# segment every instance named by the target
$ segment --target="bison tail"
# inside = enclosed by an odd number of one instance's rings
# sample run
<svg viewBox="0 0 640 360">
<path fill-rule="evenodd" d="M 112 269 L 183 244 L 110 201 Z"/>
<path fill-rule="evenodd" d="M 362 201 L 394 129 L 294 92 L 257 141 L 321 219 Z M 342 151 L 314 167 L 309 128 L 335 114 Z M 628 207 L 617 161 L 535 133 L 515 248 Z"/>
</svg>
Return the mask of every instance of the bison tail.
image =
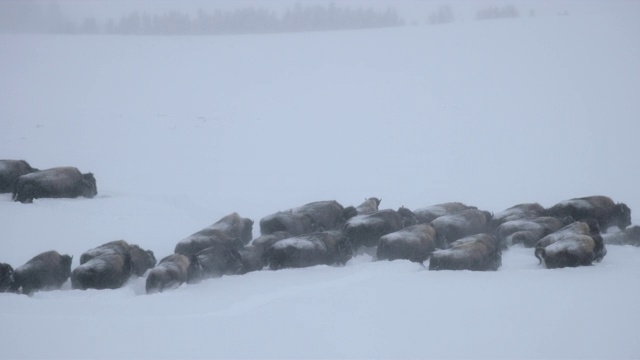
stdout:
<svg viewBox="0 0 640 360">
<path fill-rule="evenodd" d="M 545 255 L 545 251 L 544 248 L 536 248 L 535 252 L 534 253 L 536 257 L 539 261 L 539 264 L 543 264 L 544 259 Z"/>
</svg>

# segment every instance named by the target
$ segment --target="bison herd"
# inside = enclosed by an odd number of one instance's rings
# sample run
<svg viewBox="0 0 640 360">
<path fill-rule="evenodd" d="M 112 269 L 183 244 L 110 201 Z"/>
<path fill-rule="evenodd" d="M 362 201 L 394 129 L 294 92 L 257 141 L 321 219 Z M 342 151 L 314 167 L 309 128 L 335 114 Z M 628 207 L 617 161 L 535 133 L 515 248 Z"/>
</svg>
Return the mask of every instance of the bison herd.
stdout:
<svg viewBox="0 0 640 360">
<path fill-rule="evenodd" d="M 378 260 L 404 259 L 423 264 L 428 261 L 429 270 L 451 270 L 496 271 L 502 264 L 502 251 L 516 244 L 533 249 L 532 253 L 546 269 L 590 265 L 603 259 L 606 254 L 606 244 L 627 244 L 640 246 L 640 226 L 631 226 L 631 210 L 624 203 L 616 203 L 606 196 L 592 196 L 563 201 L 547 209 L 536 203 L 519 204 L 496 214 L 457 202 L 445 203 L 417 209 L 379 209 L 382 200 L 374 197 L 367 199 L 360 205 L 344 207 L 336 201 L 319 201 L 267 215 L 259 221 L 260 236 L 253 238 L 254 221 L 233 213 L 177 242 L 173 253 L 157 262 L 153 252 L 122 240 L 107 242 L 80 255 L 80 265 L 71 270 L 72 257 L 51 251 L 40 254 L 16 269 L 0 262 L 0 291 L 30 294 L 39 290 L 58 289 L 70 278 L 73 289 L 113 289 L 121 287 L 132 277 L 146 276 L 146 293 L 154 293 L 210 278 L 269 269 L 297 268 L 318 265 L 343 265 L 356 254 L 366 252 Z M 14 200 L 28 202 L 37 197 L 59 197 L 92 196 L 96 194 L 95 179 L 92 174 L 82 174 L 74 168 L 58 168 L 41 171 L 31 168 L 25 161 L 0 161 L 0 185 L 3 191 L 12 191 Z M 619 231 L 607 232 L 610 227 L 617 227 Z"/>
</svg>

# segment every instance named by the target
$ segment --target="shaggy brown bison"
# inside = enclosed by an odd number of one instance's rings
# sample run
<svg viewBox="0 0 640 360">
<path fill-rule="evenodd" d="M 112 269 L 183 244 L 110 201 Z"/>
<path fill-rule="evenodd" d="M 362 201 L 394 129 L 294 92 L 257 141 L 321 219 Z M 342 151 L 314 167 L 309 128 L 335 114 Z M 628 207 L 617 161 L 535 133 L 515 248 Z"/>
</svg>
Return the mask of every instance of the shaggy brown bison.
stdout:
<svg viewBox="0 0 640 360">
<path fill-rule="evenodd" d="M 280 231 L 285 231 L 294 236 L 320 231 L 325 231 L 338 229 L 345 223 L 345 210 L 342 205 L 335 201 L 317 201 L 295 208 L 279 212 L 266 216 L 260 220 L 261 235 L 265 235 Z"/>
<path fill-rule="evenodd" d="M 451 214 L 441 216 L 433 220 L 431 224 L 436 231 L 436 244 L 438 248 L 447 248 L 451 242 L 467 236 L 482 233 L 488 233 L 490 229 L 491 213 L 472 208 L 464 210 Z"/>
<path fill-rule="evenodd" d="M 413 211 L 419 223 L 430 223 L 437 218 L 441 216 L 452 214 L 465 210 L 470 209 L 476 209 L 476 207 L 470 206 L 457 202 L 448 202 L 417 209 Z"/>
<path fill-rule="evenodd" d="M 425 224 L 418 224 L 380 237 L 379 243 L 377 248 L 376 257 L 379 261 L 384 259 L 391 260 L 404 259 L 416 262 L 422 263 L 428 259 L 430 255 L 435 249 L 435 241 L 436 233 L 432 226 Z"/>
<path fill-rule="evenodd" d="M 238 251 L 242 265 L 239 274 L 245 274 L 249 272 L 262 270 L 267 264 L 265 257 L 265 248 L 260 246 L 248 245 Z"/>
<path fill-rule="evenodd" d="M 23 203 L 30 203 L 36 198 L 73 198 L 81 196 L 92 198 L 97 194 L 97 190 L 96 179 L 92 173 L 82 174 L 76 167 L 59 167 L 35 172 L 20 176 L 16 181 L 13 193 L 13 200 Z"/>
<path fill-rule="evenodd" d="M 537 218 L 543 216 L 545 212 L 545 208 L 538 203 L 525 203 L 523 204 L 519 204 L 511 207 L 498 213 L 493 215 L 492 220 L 492 225 L 494 229 L 495 229 L 502 224 L 509 221 L 524 219 Z"/>
<path fill-rule="evenodd" d="M 597 221 L 591 219 L 584 221 L 577 221 L 566 226 L 550 234 L 539 240 L 536 244 L 534 254 L 545 267 L 552 268 L 573 267 L 590 265 L 595 261 L 600 261 L 606 254 L 606 250 L 599 228 Z"/>
<path fill-rule="evenodd" d="M 62 255 L 55 251 L 48 251 L 35 256 L 23 265 L 15 269 L 13 274 L 14 282 L 11 291 L 18 292 L 29 295 L 36 291 L 45 290 L 52 290 L 59 289 L 67 280 L 70 277 L 72 257 L 68 255 Z"/>
<path fill-rule="evenodd" d="M 377 246 L 381 236 L 403 229 L 403 224 L 402 219 L 398 212 L 391 209 L 384 209 L 371 214 L 363 215 L 359 215 L 348 220 L 345 226 L 345 233 L 348 238 L 353 249 L 355 251 L 362 246 L 371 247 Z"/>
<path fill-rule="evenodd" d="M 302 235 L 278 241 L 267 250 L 267 258 L 270 269 L 276 270 L 284 268 L 300 268 L 323 264 L 327 265 L 338 264 L 343 265 L 350 259 L 352 252 L 347 239 L 342 231 L 336 230 Z"/>
<path fill-rule="evenodd" d="M 12 193 L 14 189 L 14 185 L 17 178 L 23 175 L 38 171 L 38 169 L 32 168 L 26 161 L 22 160 L 0 160 L 0 193 Z"/>
<path fill-rule="evenodd" d="M 224 275 L 232 275 L 240 273 L 242 269 L 242 261 L 241 256 L 237 249 L 232 246 L 230 247 L 228 242 L 220 241 L 210 243 L 210 246 L 193 255 L 191 259 L 195 263 L 194 280 L 200 280 L 215 277 L 220 277 Z"/>
<path fill-rule="evenodd" d="M 631 224 L 631 210 L 626 204 L 622 203 L 615 204 L 611 198 L 604 196 L 590 196 L 588 197 L 576 198 L 560 202 L 547 209 L 547 215 L 561 218 L 570 216 L 577 221 L 589 219 L 595 219 L 598 223 L 599 227 L 602 232 L 606 232 L 608 228 L 615 226 L 622 230 Z"/>
<path fill-rule="evenodd" d="M 553 217 L 542 216 L 533 218 L 513 220 L 507 221 L 501 224 L 495 231 L 497 239 L 503 248 L 520 243 L 527 247 L 532 247 L 543 237 L 573 222 L 573 218 L 569 217 L 564 219 L 560 219 Z"/>
<path fill-rule="evenodd" d="M 349 206 L 344 209 L 345 221 L 355 216 L 360 215 L 370 214 L 375 212 L 379 210 L 379 205 L 382 201 L 380 199 L 373 197 L 367 198 L 364 202 L 357 206 L 358 207 Z"/>
<path fill-rule="evenodd" d="M 241 248 L 246 244 L 251 241 L 252 233 L 253 221 L 247 218 L 243 218 L 235 212 L 222 218 L 215 223 L 201 230 L 178 242 L 173 253 L 180 253 L 189 256 L 193 255 L 209 247 L 214 243 L 223 242 L 237 249 Z"/>
<path fill-rule="evenodd" d="M 640 246 L 640 226 L 635 225 L 626 228 L 626 229 L 621 231 L 612 233 L 604 234 L 602 236 L 605 244 L 609 245 L 627 245 Z"/>
<path fill-rule="evenodd" d="M 82 254 L 80 260 L 80 265 L 73 270 L 71 274 L 71 281 L 73 289 L 116 289 L 121 287 L 133 276 L 141 276 L 149 269 L 153 268 L 156 263 L 155 257 L 151 251 L 146 251 L 135 245 L 129 244 L 123 240 L 118 240 L 103 244 Z"/>
<path fill-rule="evenodd" d="M 159 292 L 169 289 L 175 288 L 186 282 L 188 282 L 192 279 L 194 272 L 194 265 L 189 257 L 181 254 L 172 254 L 162 259 L 149 273 L 146 280 L 146 292 L 147 294 Z"/>
<path fill-rule="evenodd" d="M 0 263 L 0 293 L 9 291 L 13 284 L 13 269 L 11 265 L 3 263 Z"/>
<path fill-rule="evenodd" d="M 429 266 L 429 270 L 461 270 L 484 271 L 496 271 L 501 265 L 501 250 L 493 236 L 486 234 L 475 234 L 452 242 L 450 248 L 442 250 L 436 250 L 431 255 Z"/>
</svg>

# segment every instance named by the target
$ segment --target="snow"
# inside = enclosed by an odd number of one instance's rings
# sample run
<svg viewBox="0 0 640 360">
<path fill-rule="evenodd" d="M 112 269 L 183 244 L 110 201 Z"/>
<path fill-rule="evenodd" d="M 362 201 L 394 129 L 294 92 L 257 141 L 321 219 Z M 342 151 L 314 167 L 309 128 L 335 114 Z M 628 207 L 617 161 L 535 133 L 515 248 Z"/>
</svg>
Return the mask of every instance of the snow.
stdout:
<svg viewBox="0 0 640 360">
<path fill-rule="evenodd" d="M 383 199 L 382 209 L 419 208 L 455 200 L 497 213 L 515 204 L 537 202 L 546 207 L 570 198 L 602 194 L 629 205 L 636 225 L 640 206 L 637 188 L 640 170 L 636 165 L 640 82 L 640 5 L 631 1 L 625 11 L 528 18 L 361 31 L 214 37 L 145 37 L 0 35 L 0 153 L 4 159 L 24 159 L 35 167 L 75 166 L 96 176 L 99 194 L 93 199 L 35 199 L 33 204 L 13 203 L 9 194 L 0 195 L 2 230 L 0 261 L 18 267 L 42 251 L 53 250 L 74 256 L 73 267 L 78 266 L 80 253 L 117 238 L 153 251 L 158 259 L 172 253 L 177 242 L 233 212 L 254 220 L 254 238 L 261 217 L 315 201 L 333 199 L 345 206 L 359 204 L 368 195 Z M 0 294 L 1 358 L 610 358 L 637 358 L 640 350 L 636 327 L 640 320 L 637 308 L 640 248 L 610 245 L 602 262 L 590 267 L 548 270 L 539 265 L 531 250 L 516 246 L 503 253 L 502 267 L 497 272 L 431 271 L 410 261 L 376 261 L 362 254 L 341 267 L 321 266 L 225 276 L 154 295 L 144 296 L 144 278 L 133 279 L 119 290 L 73 291 L 67 282 L 62 290 L 36 293 L 33 297 Z"/>
</svg>

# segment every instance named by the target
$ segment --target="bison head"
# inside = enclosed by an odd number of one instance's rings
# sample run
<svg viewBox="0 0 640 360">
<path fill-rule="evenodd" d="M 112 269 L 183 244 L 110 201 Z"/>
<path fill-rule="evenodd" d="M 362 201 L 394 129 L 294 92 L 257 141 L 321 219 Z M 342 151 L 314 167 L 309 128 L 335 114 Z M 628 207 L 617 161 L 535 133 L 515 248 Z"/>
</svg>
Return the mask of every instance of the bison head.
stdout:
<svg viewBox="0 0 640 360">
<path fill-rule="evenodd" d="M 11 288 L 13 283 L 13 267 L 8 264 L 6 264 L 0 263 L 0 292 L 4 292 Z"/>
<path fill-rule="evenodd" d="M 91 173 L 85 173 L 87 174 L 83 174 L 83 183 L 82 196 L 89 198 L 93 198 L 97 193 L 97 187 L 96 180 L 93 174 Z"/>
<path fill-rule="evenodd" d="M 620 230 L 624 230 L 627 226 L 631 225 L 631 209 L 627 205 L 623 203 L 615 204 L 614 211 L 615 224 Z"/>
</svg>

